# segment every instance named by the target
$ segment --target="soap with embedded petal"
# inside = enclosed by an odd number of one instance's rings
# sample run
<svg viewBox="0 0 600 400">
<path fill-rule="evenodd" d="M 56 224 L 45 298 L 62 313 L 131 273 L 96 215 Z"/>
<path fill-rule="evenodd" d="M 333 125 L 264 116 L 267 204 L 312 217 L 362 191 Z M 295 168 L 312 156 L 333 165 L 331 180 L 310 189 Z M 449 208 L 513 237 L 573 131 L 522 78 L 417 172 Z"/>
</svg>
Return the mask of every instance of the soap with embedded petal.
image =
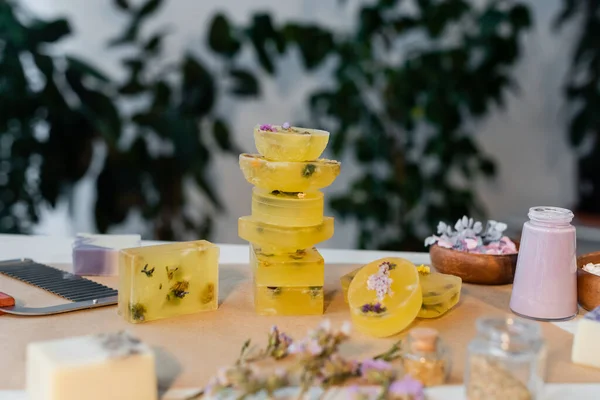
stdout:
<svg viewBox="0 0 600 400">
<path fill-rule="evenodd" d="M 204 311 L 216 310 L 218 306 L 218 271 L 219 247 L 207 241 L 182 242 L 141 247 L 121 250 L 120 258 L 118 311 L 128 322 L 138 323 Z"/>
</svg>

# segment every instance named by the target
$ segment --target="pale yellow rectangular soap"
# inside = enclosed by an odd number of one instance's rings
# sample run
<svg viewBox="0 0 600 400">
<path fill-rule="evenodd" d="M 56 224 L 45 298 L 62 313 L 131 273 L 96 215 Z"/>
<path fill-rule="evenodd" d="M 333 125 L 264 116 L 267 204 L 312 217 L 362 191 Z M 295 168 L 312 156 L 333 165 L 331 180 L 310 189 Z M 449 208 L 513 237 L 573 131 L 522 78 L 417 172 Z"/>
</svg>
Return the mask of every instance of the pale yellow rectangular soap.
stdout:
<svg viewBox="0 0 600 400">
<path fill-rule="evenodd" d="M 202 240 L 133 248 L 122 250 L 120 256 L 118 312 L 129 322 L 138 323 L 204 311 L 216 310 L 218 306 L 218 270 L 219 248 L 210 242 Z"/>
</svg>

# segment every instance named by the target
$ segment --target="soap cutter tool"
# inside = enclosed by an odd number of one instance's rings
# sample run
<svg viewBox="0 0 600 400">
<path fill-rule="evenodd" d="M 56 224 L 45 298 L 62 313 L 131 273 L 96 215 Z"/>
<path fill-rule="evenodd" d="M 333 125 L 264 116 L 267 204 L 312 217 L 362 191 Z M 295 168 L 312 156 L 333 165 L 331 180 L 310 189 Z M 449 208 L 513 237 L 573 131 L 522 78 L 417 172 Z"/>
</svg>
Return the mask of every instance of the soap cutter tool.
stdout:
<svg viewBox="0 0 600 400">
<path fill-rule="evenodd" d="M 39 316 L 56 314 L 117 304 L 118 296 L 118 291 L 82 277 L 45 265 L 37 263 L 30 259 L 18 259 L 14 260 L 0 261 L 0 273 L 38 287 L 71 301 L 71 303 L 45 307 L 25 307 L 16 305 L 12 297 L 0 291 L 0 314 L 4 313 L 27 316 Z"/>
</svg>

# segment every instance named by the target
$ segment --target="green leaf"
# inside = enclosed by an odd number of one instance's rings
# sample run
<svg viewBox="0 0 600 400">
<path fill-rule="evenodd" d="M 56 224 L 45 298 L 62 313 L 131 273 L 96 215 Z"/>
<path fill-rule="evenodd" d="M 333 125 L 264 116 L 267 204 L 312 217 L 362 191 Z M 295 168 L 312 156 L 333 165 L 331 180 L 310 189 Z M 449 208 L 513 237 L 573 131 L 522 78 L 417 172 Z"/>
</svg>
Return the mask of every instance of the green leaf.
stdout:
<svg viewBox="0 0 600 400">
<path fill-rule="evenodd" d="M 522 4 L 517 4 L 510 10 L 509 14 L 509 18 L 516 29 L 528 28 L 531 27 L 532 23 L 530 12 L 526 6 Z"/>
<path fill-rule="evenodd" d="M 497 171 L 496 164 L 494 161 L 488 158 L 484 158 L 482 157 L 479 161 L 479 167 L 483 174 L 488 177 L 492 177 L 495 176 Z"/>
<path fill-rule="evenodd" d="M 584 107 L 573 117 L 569 125 L 569 135 L 571 143 L 574 147 L 581 145 L 588 132 L 590 128 L 589 123 L 589 117 L 586 109 Z"/>
<path fill-rule="evenodd" d="M 92 76 L 97 79 L 107 84 L 111 80 L 107 76 L 89 64 L 79 59 L 73 57 L 67 56 L 66 59 L 70 68 L 72 68 L 78 72 L 83 75 Z"/>
<path fill-rule="evenodd" d="M 219 119 L 215 119 L 213 125 L 213 134 L 219 148 L 223 150 L 223 151 L 234 152 L 235 148 L 231 140 L 229 129 L 227 125 L 223 120 Z"/>
<path fill-rule="evenodd" d="M 259 85 L 257 80 L 253 74 L 246 70 L 242 69 L 234 69 L 229 72 L 234 81 L 233 87 L 231 91 L 235 94 L 239 96 L 257 96 L 259 93 Z"/>
<path fill-rule="evenodd" d="M 145 4 L 144 5 L 140 7 L 139 11 L 137 13 L 138 18 L 141 19 L 146 17 L 156 12 L 163 2 L 163 0 L 147 0 Z"/>
<path fill-rule="evenodd" d="M 230 25 L 226 17 L 222 14 L 217 14 L 213 19 L 209 28 L 208 39 L 208 43 L 210 48 L 217 53 L 224 56 L 231 57 L 236 54 L 240 47 L 240 42 L 233 37 Z"/>
<path fill-rule="evenodd" d="M 49 22 L 36 21 L 29 29 L 28 41 L 31 46 L 36 46 L 40 43 L 53 43 L 58 41 L 71 33 L 71 29 L 68 21 L 62 18 Z"/>
<path fill-rule="evenodd" d="M 117 47 L 126 44 L 134 43 L 137 39 L 140 27 L 140 21 L 135 17 L 130 23 L 127 29 L 119 36 L 108 41 L 108 47 Z"/>
<path fill-rule="evenodd" d="M 200 117 L 205 115 L 212 109 L 216 95 L 216 91 L 213 78 L 201 63 L 190 55 L 186 55 L 183 62 L 182 71 L 183 75 L 182 94 L 182 98 L 180 108 L 184 114 Z"/>
<path fill-rule="evenodd" d="M 44 75 L 48 79 L 52 79 L 54 71 L 54 63 L 52 58 L 46 55 L 39 53 L 35 52 L 31 54 L 33 55 L 34 62 L 38 68 Z"/>
<path fill-rule="evenodd" d="M 160 31 L 151 36 L 149 40 L 144 44 L 143 48 L 145 52 L 152 54 L 156 53 L 160 51 L 163 40 L 166 35 L 167 31 Z"/>
<path fill-rule="evenodd" d="M 131 8 L 128 0 L 113 0 L 113 3 L 119 8 L 123 10 L 128 10 Z"/>
</svg>

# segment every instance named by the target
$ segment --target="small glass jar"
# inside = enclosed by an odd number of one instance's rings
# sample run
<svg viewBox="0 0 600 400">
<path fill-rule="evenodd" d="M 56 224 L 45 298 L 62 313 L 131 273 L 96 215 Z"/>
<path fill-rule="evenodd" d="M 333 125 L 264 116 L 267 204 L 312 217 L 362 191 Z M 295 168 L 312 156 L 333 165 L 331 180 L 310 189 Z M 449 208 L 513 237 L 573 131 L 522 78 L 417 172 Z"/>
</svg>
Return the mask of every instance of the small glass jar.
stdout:
<svg viewBox="0 0 600 400">
<path fill-rule="evenodd" d="M 448 349 L 439 336 L 438 331 L 428 328 L 415 328 L 409 331 L 407 338 L 404 342 L 402 360 L 405 373 L 420 381 L 426 387 L 430 386 L 443 385 L 446 381 L 449 375 L 451 364 Z"/>
<path fill-rule="evenodd" d="M 511 317 L 502 318 L 495 317 L 479 318 L 476 323 L 478 334 L 469 344 L 465 371 L 465 386 L 468 400 L 533 400 L 540 399 L 543 394 L 546 369 L 547 350 L 541 334 L 539 323 Z"/>
</svg>

